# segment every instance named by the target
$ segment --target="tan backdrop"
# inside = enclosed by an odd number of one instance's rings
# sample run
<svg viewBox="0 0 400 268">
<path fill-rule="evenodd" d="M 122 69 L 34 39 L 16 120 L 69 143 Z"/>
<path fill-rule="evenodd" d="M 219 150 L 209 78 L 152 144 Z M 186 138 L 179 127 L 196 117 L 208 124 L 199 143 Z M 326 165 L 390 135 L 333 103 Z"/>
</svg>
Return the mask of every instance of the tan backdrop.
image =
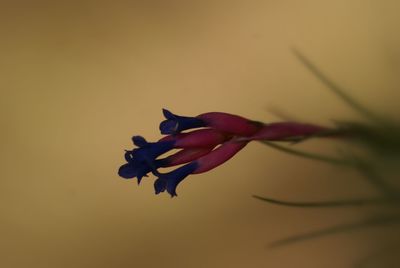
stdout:
<svg viewBox="0 0 400 268">
<path fill-rule="evenodd" d="M 267 244 L 284 237 L 358 219 L 365 211 L 352 209 L 292 209 L 266 204 L 250 197 L 255 194 L 290 200 L 322 200 L 369 195 L 374 191 L 354 173 L 286 155 L 260 144 L 251 144 L 228 163 L 208 173 L 189 177 L 178 188 L 178 197 L 172 199 L 166 194 L 155 196 L 153 192 L 153 177 L 145 178 L 139 188 L 134 180 L 127 181 L 117 177 L 117 169 L 123 162 L 123 150 L 132 148 L 130 136 L 140 134 L 151 140 L 159 138 L 158 125 L 162 119 L 161 108 L 166 107 L 179 114 L 192 115 L 210 111 L 224 111 L 267 122 L 281 120 L 269 110 L 278 110 L 293 118 L 329 125 L 332 119 L 357 118 L 356 114 L 323 86 L 294 56 L 291 50 L 295 46 L 316 63 L 333 79 L 348 88 L 348 92 L 370 107 L 393 116 L 397 114 L 400 61 L 399 2 L 366 0 L 244 1 L 153 1 L 0 1 L 0 123 L 1 164 L 0 211 L 0 267 L 22 267 L 105 267 L 350 267 L 365 256 L 394 239 L 393 230 L 371 229 L 326 237 L 271 250 Z M 315 141 L 298 146 L 308 150 L 335 153 L 339 145 Z"/>
</svg>

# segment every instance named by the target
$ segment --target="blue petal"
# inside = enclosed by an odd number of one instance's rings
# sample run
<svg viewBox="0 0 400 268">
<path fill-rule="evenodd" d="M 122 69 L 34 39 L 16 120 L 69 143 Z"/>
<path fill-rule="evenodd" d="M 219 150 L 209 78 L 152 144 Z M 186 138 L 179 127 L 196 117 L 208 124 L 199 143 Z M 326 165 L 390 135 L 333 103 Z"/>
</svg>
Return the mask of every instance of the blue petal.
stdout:
<svg viewBox="0 0 400 268">
<path fill-rule="evenodd" d="M 176 191 L 176 189 L 179 183 L 194 171 L 198 166 L 197 162 L 192 162 L 188 164 L 183 166 L 176 169 L 171 172 L 165 174 L 161 174 L 155 184 L 155 188 L 156 194 L 165 190 L 172 196 L 170 197 L 177 196 Z"/>
<path fill-rule="evenodd" d="M 132 139 L 135 144 L 140 147 L 129 151 L 125 151 L 125 159 L 128 163 L 121 166 L 118 173 L 121 177 L 129 179 L 136 177 L 138 178 L 138 183 L 140 183 L 141 179 L 149 173 L 152 172 L 158 174 L 157 170 L 163 162 L 157 161 L 156 158 L 172 149 L 173 149 L 175 141 L 165 141 L 152 143 L 148 143 L 143 137 L 139 136 L 134 136 Z"/>
<path fill-rule="evenodd" d="M 159 194 L 160 192 L 164 192 L 166 189 L 166 181 L 163 179 L 158 179 L 154 182 L 155 194 Z"/>
<path fill-rule="evenodd" d="M 159 127 L 161 134 L 165 135 L 172 134 L 176 134 L 180 132 L 178 129 L 179 125 L 177 121 L 173 120 L 165 120 L 160 123 L 160 127 Z"/>
<path fill-rule="evenodd" d="M 154 162 L 156 158 L 174 148 L 175 141 L 171 140 L 173 141 L 164 141 L 153 143 L 146 143 L 146 145 L 139 148 L 134 149 L 131 151 L 127 151 L 125 158 L 126 158 L 128 162 L 132 162 L 147 163 L 149 164 Z"/>
<path fill-rule="evenodd" d="M 136 177 L 137 173 L 137 170 L 130 164 L 125 164 L 120 167 L 118 172 L 119 176 L 120 176 L 126 179 L 130 179 Z"/>
<path fill-rule="evenodd" d="M 125 154 L 124 155 L 125 160 L 129 163 L 130 162 L 133 160 L 132 153 L 131 151 L 126 150 Z"/>
<path fill-rule="evenodd" d="M 134 136 L 133 135 L 132 140 L 134 144 L 135 145 L 139 147 L 144 147 L 148 145 L 148 142 L 141 136 Z"/>
<path fill-rule="evenodd" d="M 160 127 L 159 128 L 161 132 L 161 134 L 176 134 L 188 129 L 203 127 L 207 126 L 206 125 L 204 121 L 198 118 L 194 117 L 188 117 L 180 116 L 176 115 L 165 109 L 163 109 L 163 113 L 166 119 L 160 123 Z"/>
<path fill-rule="evenodd" d="M 173 113 L 168 110 L 164 108 L 162 110 L 163 114 L 166 119 L 175 119 L 176 117 Z"/>
<path fill-rule="evenodd" d="M 176 141 L 174 140 L 170 140 L 172 141 L 162 141 L 154 143 L 149 143 L 149 145 L 147 149 L 148 151 L 149 156 L 150 156 L 154 159 L 163 154 L 173 149 Z"/>
<path fill-rule="evenodd" d="M 151 172 L 153 168 L 147 165 L 142 165 L 137 168 L 137 172 L 138 184 L 140 184 L 141 180 L 143 177 L 147 177 L 147 174 Z"/>
<path fill-rule="evenodd" d="M 146 165 L 139 165 L 136 163 L 128 163 L 123 165 L 119 168 L 118 175 L 126 179 L 130 179 L 136 177 L 138 178 L 138 184 L 140 184 L 142 178 L 147 176 L 148 173 L 152 171 L 151 167 L 150 167 Z"/>
</svg>

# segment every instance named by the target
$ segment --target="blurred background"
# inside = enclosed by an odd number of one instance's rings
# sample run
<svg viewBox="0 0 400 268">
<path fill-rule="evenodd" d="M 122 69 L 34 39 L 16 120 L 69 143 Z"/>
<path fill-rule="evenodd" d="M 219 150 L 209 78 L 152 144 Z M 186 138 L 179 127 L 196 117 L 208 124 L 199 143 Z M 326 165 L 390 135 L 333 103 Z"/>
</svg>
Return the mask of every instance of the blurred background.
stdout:
<svg viewBox="0 0 400 268">
<path fill-rule="evenodd" d="M 392 228 L 377 228 L 329 236 L 273 249 L 267 248 L 270 243 L 288 236 L 359 219 L 366 211 L 358 209 L 295 209 L 268 204 L 252 198 L 253 194 L 295 201 L 314 201 L 369 196 L 375 191 L 354 172 L 284 154 L 259 143 L 252 143 L 226 164 L 210 172 L 188 177 L 178 188 L 178 197 L 172 199 L 166 194 L 154 195 L 153 177 L 145 178 L 139 188 L 134 180 L 124 180 L 117 175 L 118 167 L 124 163 L 123 150 L 132 148 L 130 136 L 140 134 L 151 140 L 159 139 L 158 123 L 162 120 L 161 108 L 165 107 L 178 114 L 191 116 L 210 111 L 223 111 L 266 122 L 282 120 L 270 110 L 278 110 L 296 119 L 328 125 L 335 119 L 357 119 L 357 115 L 321 84 L 294 56 L 291 48 L 297 48 L 334 80 L 348 89 L 348 93 L 372 109 L 393 117 L 398 113 L 400 56 L 399 2 L 394 0 L 280 1 L 269 0 L 229 1 L 148 0 L 144 1 L 0 1 L 0 112 L 1 176 L 0 185 L 0 267 L 7 267 L 258 267 L 352 267 L 370 253 L 397 239 Z M 298 147 L 315 152 L 335 153 L 341 145 L 312 140 Z"/>
</svg>

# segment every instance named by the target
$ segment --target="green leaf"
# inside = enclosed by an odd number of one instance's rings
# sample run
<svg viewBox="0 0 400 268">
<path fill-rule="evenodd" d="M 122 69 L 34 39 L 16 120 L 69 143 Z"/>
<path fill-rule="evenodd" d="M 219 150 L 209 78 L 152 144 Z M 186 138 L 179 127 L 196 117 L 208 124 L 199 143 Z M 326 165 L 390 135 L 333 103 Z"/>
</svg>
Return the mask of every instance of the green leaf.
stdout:
<svg viewBox="0 0 400 268">
<path fill-rule="evenodd" d="M 396 205 L 400 202 L 400 199 L 379 198 L 363 199 L 341 200 L 334 201 L 314 202 L 293 202 L 274 199 L 267 197 L 262 197 L 257 195 L 253 195 L 254 198 L 270 203 L 278 205 L 293 207 L 311 208 L 342 207 L 358 206 L 377 205 L 384 205 L 392 203 Z"/>
<path fill-rule="evenodd" d="M 344 92 L 348 91 L 335 83 L 331 80 L 317 67 L 309 60 L 299 51 L 294 48 L 292 50 L 295 55 L 300 61 L 305 66 L 323 83 L 334 93 L 356 111 L 367 118 L 374 121 L 380 122 L 383 119 L 362 105 L 349 95 Z"/>
</svg>

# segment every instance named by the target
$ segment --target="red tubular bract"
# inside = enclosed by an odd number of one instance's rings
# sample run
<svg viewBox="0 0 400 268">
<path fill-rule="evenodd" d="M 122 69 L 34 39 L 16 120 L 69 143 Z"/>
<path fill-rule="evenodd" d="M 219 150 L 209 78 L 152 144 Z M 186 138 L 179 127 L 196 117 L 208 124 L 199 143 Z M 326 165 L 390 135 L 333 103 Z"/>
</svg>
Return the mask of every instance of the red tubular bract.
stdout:
<svg viewBox="0 0 400 268">
<path fill-rule="evenodd" d="M 249 137 L 249 140 L 283 140 L 291 138 L 300 137 L 306 137 L 322 133 L 327 130 L 326 128 L 310 124 L 306 124 L 293 122 L 282 122 L 280 123 L 272 123 L 266 125 L 256 133 L 252 136 Z"/>
<path fill-rule="evenodd" d="M 165 163 L 167 163 L 168 164 L 163 167 L 169 167 L 186 163 L 193 161 L 205 155 L 206 155 L 212 151 L 213 147 L 208 147 L 210 148 L 191 148 L 183 149 L 174 154 L 169 156 L 165 158 Z"/>
<path fill-rule="evenodd" d="M 230 114 L 226 113 L 216 112 L 212 112 L 208 113 L 204 113 L 196 117 L 201 119 L 210 127 L 217 130 L 227 133 L 240 136 L 249 136 L 255 134 L 259 130 L 260 130 L 263 125 L 262 123 L 257 122 L 249 120 L 240 116 Z"/>
<path fill-rule="evenodd" d="M 227 161 L 231 158 L 242 149 L 246 146 L 247 142 L 239 142 L 234 139 L 231 140 L 224 143 L 219 147 L 204 156 L 199 158 L 196 162 L 198 163 L 198 168 L 192 173 L 195 174 L 202 173 L 210 170 L 222 164 Z"/>
</svg>

